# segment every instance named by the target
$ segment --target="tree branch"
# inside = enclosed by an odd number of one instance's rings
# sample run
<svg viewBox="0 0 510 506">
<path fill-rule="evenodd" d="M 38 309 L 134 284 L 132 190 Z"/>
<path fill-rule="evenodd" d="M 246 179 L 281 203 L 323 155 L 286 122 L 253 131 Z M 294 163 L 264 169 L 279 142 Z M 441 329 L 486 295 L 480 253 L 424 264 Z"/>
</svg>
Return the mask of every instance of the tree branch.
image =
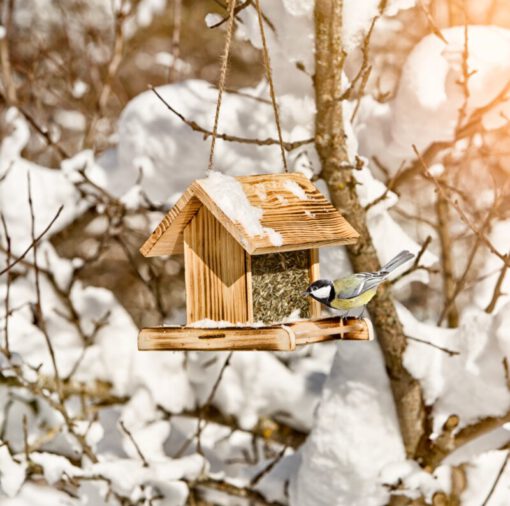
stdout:
<svg viewBox="0 0 510 506">
<path fill-rule="evenodd" d="M 354 271 L 376 271 L 381 267 L 368 230 L 365 211 L 361 205 L 356 190 L 356 181 L 351 170 L 343 170 L 343 165 L 348 162 L 348 158 L 342 114 L 342 102 L 333 100 L 341 86 L 342 32 L 342 14 L 343 2 L 339 0 L 317 0 L 315 6 L 316 74 L 314 79 L 317 111 L 316 118 L 316 147 L 322 164 L 322 176 L 328 185 L 333 204 L 361 235 L 357 244 L 346 248 Z M 394 305 L 388 287 L 381 287 L 377 295 L 369 305 L 370 312 L 384 356 L 398 415 L 407 455 L 412 458 L 416 453 L 421 439 L 425 436 L 425 409 L 419 382 L 410 375 L 403 365 L 403 356 L 406 346 L 406 339 Z"/>
<path fill-rule="evenodd" d="M 189 120 L 170 105 L 159 93 L 153 86 L 149 85 L 149 88 L 166 107 L 170 111 L 194 131 L 204 134 L 204 139 L 206 139 L 213 134 L 213 132 L 204 128 L 196 123 L 195 121 Z M 246 138 L 217 132 L 216 137 L 225 141 L 263 146 L 280 144 L 279 140 L 271 138 L 261 139 Z M 312 138 L 301 140 L 302 141 L 284 142 L 283 143 L 285 150 L 290 151 L 294 150 L 304 145 L 312 143 L 315 140 Z"/>
<path fill-rule="evenodd" d="M 37 246 L 37 245 L 45 234 L 47 233 L 54 223 L 58 218 L 60 214 L 63 209 L 63 206 L 60 206 L 57 212 L 53 218 L 44 230 L 34 239 L 32 241 L 25 251 L 15 260 L 6 266 L 5 268 L 0 271 L 0 275 L 4 274 L 11 269 L 18 263 L 23 260 L 30 251 L 32 249 Z"/>
</svg>

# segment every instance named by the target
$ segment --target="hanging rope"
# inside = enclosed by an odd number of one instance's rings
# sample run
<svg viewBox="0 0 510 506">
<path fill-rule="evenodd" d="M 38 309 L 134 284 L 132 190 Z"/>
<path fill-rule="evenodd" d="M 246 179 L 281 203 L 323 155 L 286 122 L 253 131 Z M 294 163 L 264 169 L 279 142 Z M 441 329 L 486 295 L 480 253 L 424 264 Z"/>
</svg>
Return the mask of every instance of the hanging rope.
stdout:
<svg viewBox="0 0 510 506">
<path fill-rule="evenodd" d="M 219 83 L 218 85 L 219 91 L 216 107 L 208 165 L 208 171 L 213 170 L 214 153 L 218 128 L 219 118 L 223 95 L 225 88 L 226 77 L 235 17 L 235 8 L 236 0 L 229 0 L 228 24 L 222 60 Z M 277 131 L 284 171 L 288 173 L 288 169 L 284 146 L 277 102 L 275 93 L 268 49 L 265 34 L 262 15 L 259 0 L 256 0 L 256 6 L 263 50 L 263 61 L 265 73 L 269 84 L 270 93 Z"/>
<path fill-rule="evenodd" d="M 278 107 L 275 94 L 269 55 L 265 34 L 262 14 L 259 0 L 256 0 L 256 7 L 262 43 L 263 49 L 263 60 L 266 77 L 268 81 L 275 120 L 277 128 L 279 142 L 284 171 L 288 173 L 288 169 L 283 141 L 280 121 Z"/>
<path fill-rule="evenodd" d="M 236 0 L 229 0 L 229 15 L 224 49 L 222 57 L 222 62 L 220 74 L 219 85 L 218 84 L 219 92 L 217 102 L 213 128 L 208 167 L 208 171 L 213 170 L 213 165 L 214 153 L 216 141 L 222 98 L 224 91 L 231 43 L 235 16 L 234 12 Z"/>
</svg>

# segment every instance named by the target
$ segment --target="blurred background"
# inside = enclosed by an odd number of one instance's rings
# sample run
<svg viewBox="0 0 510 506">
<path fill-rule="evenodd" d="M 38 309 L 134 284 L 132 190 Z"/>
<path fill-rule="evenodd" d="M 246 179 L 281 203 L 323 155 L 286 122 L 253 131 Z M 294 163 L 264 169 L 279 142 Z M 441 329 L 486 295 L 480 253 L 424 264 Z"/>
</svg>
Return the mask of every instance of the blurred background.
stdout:
<svg viewBox="0 0 510 506">
<path fill-rule="evenodd" d="M 377 343 L 332 343 L 304 348 L 296 353 L 197 354 L 136 352 L 136 335 L 139 327 L 185 322 L 184 266 L 180 257 L 144 259 L 137 250 L 186 187 L 206 172 L 210 139 L 189 125 L 212 128 L 228 15 L 225 1 L 143 0 L 2 0 L 0 4 L 0 212 L 0 286 L 2 351 L 0 365 L 0 505 L 104 504 L 143 505 L 217 504 L 374 505 L 384 504 L 501 506 L 508 505 L 510 421 L 509 221 L 510 7 L 505 0 L 343 1 L 342 102 L 347 149 L 364 217 L 381 263 L 405 247 L 417 255 L 417 262 L 391 283 L 407 344 L 399 357 L 420 386 L 427 435 L 415 455 L 406 455 L 383 357 Z M 313 141 L 315 122 L 313 2 L 303 0 L 261 1 L 284 137 L 298 146 L 287 151 L 290 170 L 305 173 L 328 195 Z M 219 131 L 252 139 L 277 138 L 263 63 L 255 2 L 238 1 Z M 218 141 L 214 168 L 231 175 L 282 171 L 278 146 Z M 333 279 L 352 270 L 344 248 L 321 251 L 322 275 Z M 173 112 L 148 88 L 156 87 Z"/>
</svg>

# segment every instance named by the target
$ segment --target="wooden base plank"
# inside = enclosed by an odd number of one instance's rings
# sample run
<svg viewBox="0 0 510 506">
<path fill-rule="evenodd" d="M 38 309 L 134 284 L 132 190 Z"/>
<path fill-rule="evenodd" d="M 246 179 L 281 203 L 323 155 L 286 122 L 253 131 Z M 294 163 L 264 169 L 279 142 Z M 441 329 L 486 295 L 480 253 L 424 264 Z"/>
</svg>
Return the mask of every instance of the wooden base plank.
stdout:
<svg viewBox="0 0 510 506">
<path fill-rule="evenodd" d="M 373 340 L 373 329 L 370 319 L 343 318 L 334 317 L 332 318 L 313 320 L 307 320 L 295 322 L 291 327 L 296 337 L 296 344 L 301 345 L 340 339 L 343 340 Z"/>
<path fill-rule="evenodd" d="M 177 327 L 146 328 L 141 330 L 138 340 L 138 350 L 200 350 L 209 351 L 232 350 L 253 350 L 290 351 L 295 348 L 295 339 L 293 333 L 282 326 L 278 328 L 261 328 L 245 327 L 211 328 Z"/>
<path fill-rule="evenodd" d="M 313 320 L 302 320 L 280 325 L 258 327 L 242 326 L 237 327 L 203 328 L 181 326 L 177 327 L 161 327 L 145 328 L 141 330 L 138 339 L 138 349 L 143 351 L 156 350 L 193 350 L 197 351 L 244 350 L 293 351 L 297 345 L 301 345 L 336 340 L 373 340 L 373 330 L 370 320 L 366 319 L 332 317 Z"/>
</svg>

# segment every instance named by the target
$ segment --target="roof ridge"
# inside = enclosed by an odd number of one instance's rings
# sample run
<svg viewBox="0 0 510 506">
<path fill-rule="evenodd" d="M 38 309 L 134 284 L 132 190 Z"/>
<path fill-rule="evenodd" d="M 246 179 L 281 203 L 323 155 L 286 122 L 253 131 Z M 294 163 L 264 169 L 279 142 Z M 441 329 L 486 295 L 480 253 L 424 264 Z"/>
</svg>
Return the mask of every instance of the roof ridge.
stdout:
<svg viewBox="0 0 510 506">
<path fill-rule="evenodd" d="M 235 179 L 241 186 L 247 201 L 240 203 L 262 211 L 259 217 L 257 212 L 243 220 L 235 220 L 235 213 L 239 211 L 244 219 L 243 209 L 235 209 L 235 204 L 240 205 L 238 201 L 233 203 L 234 210 L 225 212 L 225 201 L 223 207 L 215 200 L 214 192 L 218 191 L 221 196 L 221 180 L 214 183 L 220 186 L 208 190 L 203 183 L 209 178 L 197 179 L 190 185 L 140 249 L 141 253 L 145 256 L 176 254 L 183 251 L 183 230 L 203 204 L 250 255 L 313 248 L 330 245 L 354 243 L 359 235 L 305 175 L 296 173 L 279 173 L 236 176 L 222 176 Z M 267 193 L 278 193 L 278 185 L 260 189 L 255 186 L 275 182 L 281 184 L 282 180 L 289 180 L 300 183 L 299 188 L 280 187 L 285 196 L 277 202 L 272 198 L 267 198 Z M 225 189 L 227 195 L 237 190 L 235 186 Z"/>
</svg>

